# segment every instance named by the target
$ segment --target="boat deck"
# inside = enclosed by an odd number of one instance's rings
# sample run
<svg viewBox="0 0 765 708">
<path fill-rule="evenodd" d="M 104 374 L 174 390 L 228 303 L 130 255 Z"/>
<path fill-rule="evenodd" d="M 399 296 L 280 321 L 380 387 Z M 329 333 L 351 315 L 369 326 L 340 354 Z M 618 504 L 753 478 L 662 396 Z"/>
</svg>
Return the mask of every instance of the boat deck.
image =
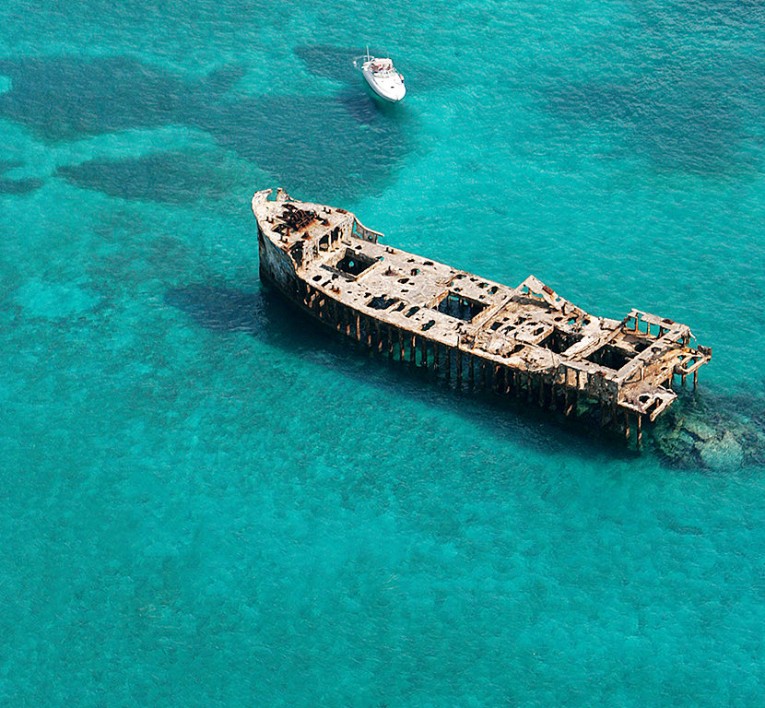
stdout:
<svg viewBox="0 0 765 708">
<path fill-rule="evenodd" d="M 687 326 L 634 309 L 621 320 L 602 318 L 586 313 L 531 275 L 515 288 L 379 243 L 379 233 L 366 229 L 350 212 L 317 204 L 291 201 L 281 190 L 275 202 L 267 199 L 270 190 L 255 194 L 252 207 L 264 236 L 290 258 L 298 278 L 312 289 L 359 314 L 397 330 L 522 373 L 547 375 L 560 385 L 584 391 L 604 402 L 654 419 L 677 397 L 670 387 L 675 373 L 683 378 L 711 359 L 711 349 L 689 347 L 693 336 Z"/>
</svg>

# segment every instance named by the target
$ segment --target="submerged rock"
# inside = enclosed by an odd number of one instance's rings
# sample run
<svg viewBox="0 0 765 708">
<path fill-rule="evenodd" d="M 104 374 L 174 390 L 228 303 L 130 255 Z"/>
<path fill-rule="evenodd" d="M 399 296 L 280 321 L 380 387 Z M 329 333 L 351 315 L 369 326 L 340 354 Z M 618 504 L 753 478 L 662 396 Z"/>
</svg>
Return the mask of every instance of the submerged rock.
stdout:
<svg viewBox="0 0 765 708">
<path fill-rule="evenodd" d="M 673 466 L 688 468 L 702 468 L 715 471 L 732 471 L 751 464 L 759 464 L 765 461 L 765 430 L 751 413 L 764 407 L 760 397 L 754 396 L 748 405 L 742 405 L 741 397 L 733 398 L 705 398 L 689 395 L 678 402 L 678 407 L 658 422 L 654 430 L 654 443 L 659 454 Z"/>
<path fill-rule="evenodd" d="M 657 436 L 657 441 L 660 452 L 670 461 L 674 464 L 685 466 L 691 460 L 695 460 L 697 453 L 695 446 L 695 438 L 688 432 L 680 428 L 676 428 L 661 435 Z"/>
<path fill-rule="evenodd" d="M 714 428 L 708 423 L 700 418 L 689 416 L 684 419 L 684 428 L 689 434 L 698 439 L 705 441 L 714 439 L 716 432 Z"/>
<path fill-rule="evenodd" d="M 742 466 L 744 459 L 744 449 L 735 438 L 731 432 L 727 430 L 720 439 L 713 439 L 697 443 L 700 457 L 705 467 L 716 471 L 720 471 L 736 469 Z"/>
</svg>

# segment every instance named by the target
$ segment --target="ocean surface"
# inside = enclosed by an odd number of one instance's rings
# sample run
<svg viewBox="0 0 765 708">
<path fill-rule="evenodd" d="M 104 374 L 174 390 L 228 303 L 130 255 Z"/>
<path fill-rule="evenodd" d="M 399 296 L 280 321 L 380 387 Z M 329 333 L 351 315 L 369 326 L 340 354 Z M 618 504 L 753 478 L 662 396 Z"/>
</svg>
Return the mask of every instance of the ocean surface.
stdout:
<svg viewBox="0 0 765 708">
<path fill-rule="evenodd" d="M 496 706 L 761 706 L 765 699 L 765 7 L 760 0 L 605 0 L 421 2 L 178 0 L 139 2 L 3 0 L 0 20 L 0 704 L 11 706 Z M 686 323 L 715 356 L 641 454 L 541 414 L 456 392 L 345 346 L 295 315 L 261 288 L 250 198 L 254 190 L 281 185 L 296 197 L 346 207 L 395 245 L 514 286 L 531 273 L 590 312 L 621 319 L 632 306 Z M 351 63 L 367 46 L 392 56 L 408 82 L 406 102 L 392 107 L 373 101 Z M 680 431 L 694 413 L 695 434 Z"/>
</svg>

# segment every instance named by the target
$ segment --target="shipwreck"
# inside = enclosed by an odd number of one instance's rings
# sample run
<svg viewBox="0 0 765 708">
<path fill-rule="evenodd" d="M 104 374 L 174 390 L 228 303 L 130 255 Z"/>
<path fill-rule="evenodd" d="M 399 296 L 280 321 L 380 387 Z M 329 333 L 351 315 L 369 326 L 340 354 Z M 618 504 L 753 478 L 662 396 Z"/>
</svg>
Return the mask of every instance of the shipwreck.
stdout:
<svg viewBox="0 0 765 708">
<path fill-rule="evenodd" d="M 271 189 L 256 192 L 251 205 L 257 222 L 261 279 L 318 321 L 378 354 L 425 369 L 459 387 L 479 387 L 504 396 L 516 396 L 570 416 L 586 416 L 602 426 L 641 441 L 644 423 L 654 421 L 678 398 L 673 386 L 692 376 L 695 387 L 699 368 L 711 360 L 711 349 L 697 344 L 688 326 L 634 309 L 621 320 L 598 317 L 582 310 L 531 275 L 515 288 L 380 243 L 381 234 L 364 226 L 353 214 L 343 209 L 294 200 L 280 188 L 272 199 Z"/>
</svg>

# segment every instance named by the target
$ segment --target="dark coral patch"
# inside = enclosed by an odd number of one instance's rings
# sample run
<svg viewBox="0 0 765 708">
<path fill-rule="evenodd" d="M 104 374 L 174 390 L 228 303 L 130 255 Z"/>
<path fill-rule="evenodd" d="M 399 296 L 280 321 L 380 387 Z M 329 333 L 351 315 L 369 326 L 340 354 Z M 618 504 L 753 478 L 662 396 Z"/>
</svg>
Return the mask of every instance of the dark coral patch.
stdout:
<svg viewBox="0 0 765 708">
<path fill-rule="evenodd" d="M 110 160 L 93 160 L 79 165 L 60 168 L 57 173 L 71 183 L 84 188 L 97 190 L 122 199 L 145 201 L 156 201 L 179 204 L 190 203 L 203 199 L 221 199 L 229 194 L 235 181 L 233 176 L 216 167 L 208 156 L 179 152 L 166 152 L 129 160 L 116 161 Z"/>
<path fill-rule="evenodd" d="M 125 56 L 93 59 L 66 56 L 0 61 L 0 72 L 10 77 L 12 89 L 0 95 L 0 114 L 26 126 L 45 139 L 55 141 L 76 139 L 86 136 L 134 128 L 149 128 L 172 124 L 193 113 L 206 100 L 216 100 L 241 74 L 241 70 L 235 69 L 213 74 L 201 83 L 188 82 L 177 76 Z"/>
<path fill-rule="evenodd" d="M 243 71 L 238 66 L 215 73 L 195 83 L 127 57 L 92 59 L 57 57 L 47 59 L 0 60 L 0 72 L 10 76 L 12 88 L 0 96 L 0 115 L 20 123 L 49 141 L 71 140 L 120 130 L 182 125 L 207 131 L 222 147 L 232 150 L 290 189 L 310 194 L 347 198 L 386 182 L 409 149 L 406 112 L 390 113 L 375 105 L 360 85 L 356 100 L 334 96 L 270 96 L 242 98 L 228 93 Z M 187 174 L 178 155 L 169 162 L 160 157 L 122 164 L 94 162 L 60 171 L 70 181 L 127 198 L 187 201 L 204 189 Z M 330 71 L 326 63 L 320 71 Z"/>
<path fill-rule="evenodd" d="M 330 195 L 347 197 L 361 190 L 367 190 L 386 181 L 409 150 L 409 143 L 405 136 L 406 116 L 393 119 L 372 107 L 365 112 L 363 123 L 336 97 L 277 96 L 228 102 L 209 107 L 195 117 L 199 127 L 209 132 L 217 142 L 271 174 L 276 182 L 299 194 L 310 194 L 317 199 Z"/>
<path fill-rule="evenodd" d="M 0 178 L 0 194 L 19 195 L 30 193 L 37 190 L 44 184 L 44 180 L 33 178 L 15 180 L 6 178 Z"/>
</svg>

